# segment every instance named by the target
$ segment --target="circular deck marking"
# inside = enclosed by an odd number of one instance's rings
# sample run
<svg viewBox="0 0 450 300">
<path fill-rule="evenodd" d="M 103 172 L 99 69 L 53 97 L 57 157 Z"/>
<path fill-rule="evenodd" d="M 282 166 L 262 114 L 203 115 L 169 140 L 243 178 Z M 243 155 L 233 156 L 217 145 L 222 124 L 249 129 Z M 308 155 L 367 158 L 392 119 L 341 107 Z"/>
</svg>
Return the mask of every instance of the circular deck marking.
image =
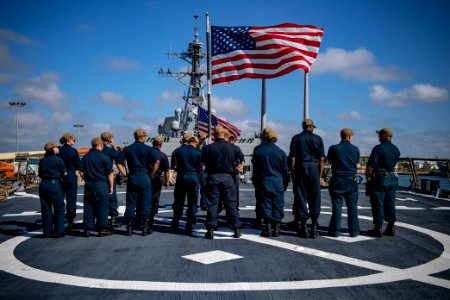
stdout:
<svg viewBox="0 0 450 300">
<path fill-rule="evenodd" d="M 399 269 L 354 258 L 297 245 L 260 237 L 256 234 L 243 234 L 241 238 L 257 243 L 269 245 L 283 249 L 297 252 L 373 270 L 379 272 L 369 275 L 345 278 L 296 281 L 248 282 L 215 283 L 158 282 L 154 281 L 116 280 L 101 279 L 61 274 L 33 268 L 19 261 L 14 255 L 14 249 L 19 245 L 37 233 L 31 233 L 10 239 L 0 244 L 0 270 L 25 278 L 42 282 L 63 284 L 72 286 L 109 289 L 153 291 L 249 291 L 272 290 L 289 290 L 357 286 L 392 282 L 410 279 L 450 289 L 450 281 L 430 276 L 432 274 L 447 271 L 450 267 L 450 237 L 444 234 L 405 223 L 397 222 L 398 226 L 410 229 L 431 236 L 443 245 L 444 250 L 438 258 L 424 264 L 405 269 Z M 217 234 L 229 235 L 227 232 L 217 232 Z M 361 216 L 359 218 L 371 220 L 369 217 Z"/>
</svg>

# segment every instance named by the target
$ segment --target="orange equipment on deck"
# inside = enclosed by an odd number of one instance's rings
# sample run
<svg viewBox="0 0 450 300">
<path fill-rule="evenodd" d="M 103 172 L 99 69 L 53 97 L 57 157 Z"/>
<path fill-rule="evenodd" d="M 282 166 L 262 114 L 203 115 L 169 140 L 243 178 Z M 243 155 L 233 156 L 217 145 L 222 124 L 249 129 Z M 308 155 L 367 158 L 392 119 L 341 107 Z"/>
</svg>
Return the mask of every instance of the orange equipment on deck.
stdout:
<svg viewBox="0 0 450 300">
<path fill-rule="evenodd" d="M 13 164 L 8 163 L 4 162 L 0 162 L 0 176 L 3 177 L 3 175 L 8 178 L 13 177 L 14 177 L 14 172 L 15 168 Z"/>
</svg>

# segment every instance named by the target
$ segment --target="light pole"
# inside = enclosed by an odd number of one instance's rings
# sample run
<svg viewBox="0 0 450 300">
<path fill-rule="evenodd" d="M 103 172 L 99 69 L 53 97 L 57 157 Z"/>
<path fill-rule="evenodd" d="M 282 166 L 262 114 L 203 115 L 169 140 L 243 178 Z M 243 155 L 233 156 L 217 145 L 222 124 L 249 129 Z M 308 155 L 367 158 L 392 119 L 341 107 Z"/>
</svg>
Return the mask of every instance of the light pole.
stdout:
<svg viewBox="0 0 450 300">
<path fill-rule="evenodd" d="M 78 137 L 79 141 L 80 139 L 80 129 L 84 127 L 84 124 L 74 124 L 73 127 L 76 128 L 77 133 Z"/>
<path fill-rule="evenodd" d="M 25 106 L 26 104 L 26 102 L 9 102 L 10 106 L 16 108 L 16 157 L 19 151 L 18 144 L 18 114 L 19 108 L 21 108 Z"/>
</svg>

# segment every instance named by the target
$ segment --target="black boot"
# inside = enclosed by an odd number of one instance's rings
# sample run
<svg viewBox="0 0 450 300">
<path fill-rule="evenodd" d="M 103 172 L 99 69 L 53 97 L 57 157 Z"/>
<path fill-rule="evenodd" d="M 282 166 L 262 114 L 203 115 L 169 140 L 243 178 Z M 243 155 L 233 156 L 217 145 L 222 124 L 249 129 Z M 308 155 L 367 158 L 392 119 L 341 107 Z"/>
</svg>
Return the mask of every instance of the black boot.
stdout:
<svg viewBox="0 0 450 300">
<path fill-rule="evenodd" d="M 99 237 L 103 237 L 106 236 L 111 235 L 113 234 L 112 230 L 108 229 L 103 229 L 99 231 L 98 235 Z"/>
<path fill-rule="evenodd" d="M 214 233 L 213 229 L 207 229 L 207 231 L 205 235 L 205 238 L 208 239 L 214 239 Z"/>
<path fill-rule="evenodd" d="M 186 234 L 190 235 L 193 230 L 193 226 L 192 223 L 188 222 L 186 224 L 185 230 Z"/>
<path fill-rule="evenodd" d="M 73 219 L 69 219 L 68 222 L 68 224 L 66 228 L 66 232 L 72 232 L 75 228 L 75 224 Z"/>
<path fill-rule="evenodd" d="M 308 238 L 307 230 L 306 226 L 306 222 L 305 221 L 302 221 L 298 222 L 298 229 L 297 236 L 303 238 Z"/>
<path fill-rule="evenodd" d="M 310 236 L 309 237 L 314 239 L 318 237 L 318 224 L 316 220 L 313 220 L 311 226 L 310 232 Z"/>
<path fill-rule="evenodd" d="M 395 231 L 394 222 L 388 222 L 387 228 L 386 229 L 383 234 L 387 236 L 395 236 Z"/>
<path fill-rule="evenodd" d="M 121 227 L 121 225 L 117 220 L 115 216 L 111 216 L 110 223 L 110 227 L 113 228 Z"/>
<path fill-rule="evenodd" d="M 265 223 L 262 227 L 261 236 L 266 237 L 271 237 L 271 224 L 269 223 Z"/>
<path fill-rule="evenodd" d="M 378 224 L 375 224 L 375 227 L 372 229 L 367 231 L 367 235 L 373 237 L 382 237 L 382 235 L 381 231 L 382 225 Z"/>
<path fill-rule="evenodd" d="M 179 229 L 179 222 L 180 221 L 173 219 L 171 223 L 171 229 L 175 231 Z"/>
<path fill-rule="evenodd" d="M 277 223 L 274 223 L 272 235 L 274 237 L 278 237 L 280 234 L 280 223 L 276 222 Z"/>
<path fill-rule="evenodd" d="M 83 236 L 85 237 L 89 237 L 90 235 L 90 231 L 88 229 L 84 229 Z"/>
<path fill-rule="evenodd" d="M 152 234 L 153 232 L 153 230 L 150 224 L 149 220 L 145 220 L 143 224 L 142 225 L 142 235 L 145 236 L 149 234 Z"/>
<path fill-rule="evenodd" d="M 240 230 L 241 229 L 237 228 L 235 229 L 234 230 L 234 238 L 240 238 L 241 236 Z"/>
<path fill-rule="evenodd" d="M 127 236 L 132 236 L 133 232 L 132 221 L 128 221 L 127 224 L 127 230 L 126 232 Z"/>
</svg>

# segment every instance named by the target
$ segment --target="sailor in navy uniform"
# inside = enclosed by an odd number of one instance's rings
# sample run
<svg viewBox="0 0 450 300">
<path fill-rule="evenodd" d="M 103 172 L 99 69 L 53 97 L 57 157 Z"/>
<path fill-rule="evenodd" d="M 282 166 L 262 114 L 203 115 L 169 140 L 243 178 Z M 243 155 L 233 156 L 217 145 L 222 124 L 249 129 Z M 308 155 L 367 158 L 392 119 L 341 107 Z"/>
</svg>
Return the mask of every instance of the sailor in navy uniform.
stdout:
<svg viewBox="0 0 450 300">
<path fill-rule="evenodd" d="M 188 145 L 180 147 L 178 151 L 174 151 L 175 159 L 177 165 L 171 167 L 176 170 L 177 175 L 175 199 L 172 206 L 173 208 L 173 217 L 172 226 L 175 230 L 183 213 L 183 209 L 186 196 L 188 200 L 188 205 L 186 213 L 187 218 L 186 233 L 190 234 L 197 221 L 196 214 L 200 183 L 199 178 L 200 172 L 202 168 L 201 159 L 201 153 L 197 150 L 198 142 L 198 138 L 194 136 L 189 138 Z"/>
<path fill-rule="evenodd" d="M 106 236 L 112 234 L 112 230 L 109 229 L 108 218 L 108 205 L 110 196 L 113 192 L 114 186 L 114 175 L 111 160 L 102 151 L 104 145 L 102 139 L 99 137 L 95 137 L 91 142 L 92 147 L 88 153 L 82 157 L 82 161 L 84 170 L 83 174 L 83 178 L 85 182 L 84 193 L 84 216 L 83 220 L 84 232 L 84 237 L 89 237 L 90 233 L 95 227 L 95 219 L 97 220 L 98 232 L 98 237 Z"/>
<path fill-rule="evenodd" d="M 392 143 L 393 131 L 389 128 L 384 128 L 375 132 L 378 134 L 380 144 L 373 148 L 366 168 L 366 175 L 371 186 L 371 193 L 370 198 L 372 210 L 374 228 L 367 231 L 368 235 L 376 237 L 382 237 L 381 232 L 383 220 L 387 220 L 387 227 L 383 235 L 391 236 L 395 236 L 394 224 L 396 220 L 395 200 L 395 196 L 398 184 L 398 176 L 395 171 L 395 167 L 400 157 L 400 150 Z"/>
<path fill-rule="evenodd" d="M 223 196 L 222 200 L 228 216 L 232 223 L 231 225 L 234 230 L 234 237 L 237 238 L 241 237 L 240 228 L 239 212 L 236 207 L 235 165 L 235 163 L 238 159 L 235 149 L 230 143 L 226 142 L 224 138 L 225 130 L 221 125 L 217 125 L 214 129 L 215 142 L 205 147 L 202 153 L 201 159 L 205 166 L 205 171 L 207 174 L 207 197 L 208 205 L 206 223 L 206 227 L 207 231 L 205 237 L 209 239 L 214 239 L 214 231 L 217 227 L 219 197 Z"/>
<path fill-rule="evenodd" d="M 150 220 L 152 204 L 152 188 L 151 179 L 158 169 L 160 162 L 156 150 L 145 144 L 148 136 L 144 129 L 138 128 L 134 133 L 135 142 L 123 149 L 118 160 L 122 161 L 126 160 L 129 172 L 128 177 L 127 186 L 126 205 L 125 218 L 127 222 L 127 235 L 133 235 L 132 224 L 136 216 L 136 206 L 140 206 L 141 217 L 143 222 L 142 235 L 152 234 L 152 224 L 150 224 Z"/>
<path fill-rule="evenodd" d="M 175 183 L 174 192 L 174 201 L 172 206 L 174 211 L 174 217 L 171 222 L 171 226 L 172 230 L 178 230 L 179 226 L 179 219 L 182 214 L 175 218 L 175 212 L 177 209 L 173 207 L 176 202 L 177 204 L 183 196 L 183 204 L 186 193 L 186 191 L 183 185 L 181 180 L 178 180 L 178 173 L 177 174 L 177 179 Z M 179 152 L 183 152 L 185 148 L 189 146 L 189 140 L 192 135 L 188 133 L 184 133 L 181 139 L 181 145 L 172 152 L 171 159 L 171 167 L 174 171 L 178 172 L 178 165 L 179 164 L 178 160 L 180 157 Z"/>
<path fill-rule="evenodd" d="M 153 140 L 152 145 L 153 143 L 153 148 L 159 156 L 160 164 L 152 179 L 152 209 L 151 214 L 150 223 L 154 223 L 154 216 L 158 213 L 158 209 L 161 192 L 162 187 L 164 182 L 166 189 L 170 187 L 170 174 L 169 170 L 170 168 L 168 159 L 166 154 L 161 151 L 161 148 L 164 140 L 162 136 L 156 136 Z"/>
<path fill-rule="evenodd" d="M 59 156 L 64 162 L 67 171 L 67 175 L 63 179 L 63 191 L 65 196 L 66 202 L 66 213 L 65 215 L 68 222 L 67 230 L 70 231 L 75 227 L 74 220 L 76 217 L 76 210 L 77 190 L 78 178 L 76 172 L 78 171 L 81 177 L 83 171 L 80 158 L 78 152 L 73 146 L 78 139 L 74 135 L 70 133 L 66 133 L 61 137 L 60 142 L 62 145 L 59 152 Z"/>
<path fill-rule="evenodd" d="M 229 143 L 231 143 L 235 148 L 236 154 L 237 152 L 238 159 L 235 164 L 236 165 L 235 169 L 235 173 L 236 195 L 237 200 L 236 201 L 237 208 L 239 211 L 239 193 L 240 173 L 244 171 L 243 170 L 245 162 L 245 158 L 240 148 L 236 144 L 235 146 L 236 137 L 232 135 L 230 135 L 228 139 Z"/>
<path fill-rule="evenodd" d="M 200 206 L 201 210 L 205 211 L 207 210 L 206 189 L 206 174 L 204 171 L 204 167 L 200 172 L 200 179 L 199 177 L 200 185 Z M 206 145 L 205 140 L 206 142 L 207 136 L 204 132 L 199 132 L 198 139 L 199 137 L 199 142 L 198 147 L 197 147 L 200 152 L 200 154 Z"/>
<path fill-rule="evenodd" d="M 258 187 L 255 186 L 255 200 L 256 198 L 255 207 L 255 215 L 256 213 L 255 226 L 256 228 L 260 228 L 263 223 L 264 215 L 264 214 L 262 206 L 262 197 L 261 192 Z M 268 141 L 267 139 L 268 133 L 272 131 L 272 129 L 268 127 L 267 127 L 265 128 L 264 128 L 260 135 L 260 144 L 255 147 L 253 151 L 252 157 L 254 157 L 255 153 L 257 149 L 266 145 Z M 253 175 L 255 175 L 254 171 L 253 173 L 252 171 Z M 255 179 L 252 179 L 252 183 L 253 181 Z"/>
<path fill-rule="evenodd" d="M 261 203 L 264 215 L 264 220 L 261 233 L 261 236 L 269 237 L 272 236 L 276 237 L 280 235 L 280 225 L 281 221 L 284 216 L 284 194 L 289 182 L 289 175 L 286 154 L 275 144 L 277 140 L 277 133 L 272 131 L 267 134 L 267 142 L 263 144 L 255 150 L 252 158 L 253 168 L 253 182 L 256 188 L 260 191 L 261 197 Z"/>
<path fill-rule="evenodd" d="M 43 238 L 53 237 L 52 236 L 56 238 L 64 236 L 64 196 L 62 188 L 62 178 L 67 175 L 66 169 L 63 161 L 60 157 L 56 156 L 59 152 L 59 146 L 54 142 L 48 142 L 44 147 L 45 151 L 44 158 L 40 160 L 39 164 L 38 173 L 41 180 L 39 187 L 39 194 L 41 205 L 41 210 L 43 230 Z"/>
<path fill-rule="evenodd" d="M 294 214 L 299 226 L 297 234 L 300 237 L 307 238 L 306 222 L 310 217 L 312 222 L 309 236 L 312 238 L 317 238 L 318 219 L 320 214 L 321 202 L 320 180 L 322 176 L 324 164 L 324 145 L 321 137 L 313 133 L 314 128 L 316 127 L 311 119 L 305 119 L 302 123 L 303 132 L 294 136 L 291 141 L 290 148 L 290 157 L 291 159 L 289 167 L 293 178 L 294 200 Z"/>
<path fill-rule="evenodd" d="M 358 201 L 358 184 L 356 180 L 357 166 L 360 156 L 359 148 L 351 144 L 353 137 L 353 131 L 349 128 L 345 128 L 340 131 L 341 141 L 339 144 L 331 146 L 328 151 L 327 160 L 331 164 L 332 176 L 329 187 L 329 191 L 332 202 L 332 216 L 329 224 L 328 235 L 334 237 L 339 237 L 341 230 L 341 217 L 343 203 L 344 199 L 347 207 L 348 228 L 350 236 L 355 237 L 359 235 L 360 228 L 359 227 L 357 203 Z"/>
<path fill-rule="evenodd" d="M 120 168 L 123 168 L 123 161 L 121 164 L 119 161 L 119 151 L 117 151 L 113 141 L 114 135 L 108 132 L 101 132 L 101 138 L 103 142 L 103 148 L 102 152 L 110 159 L 112 163 L 116 163 L 116 165 L 122 174 L 126 173 L 124 169 L 120 170 Z M 116 220 L 119 214 L 117 209 L 118 207 L 118 202 L 116 188 L 116 180 L 114 180 L 113 189 L 113 193 L 109 195 L 108 210 L 108 214 L 110 217 L 110 228 L 119 227 L 122 225 Z"/>
</svg>

